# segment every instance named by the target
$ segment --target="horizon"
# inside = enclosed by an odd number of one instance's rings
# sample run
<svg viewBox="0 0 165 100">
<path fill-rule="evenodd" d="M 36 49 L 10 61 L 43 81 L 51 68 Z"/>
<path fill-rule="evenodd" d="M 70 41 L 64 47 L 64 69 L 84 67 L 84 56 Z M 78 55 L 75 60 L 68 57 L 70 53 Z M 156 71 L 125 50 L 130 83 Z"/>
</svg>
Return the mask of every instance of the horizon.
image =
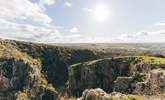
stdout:
<svg viewBox="0 0 165 100">
<path fill-rule="evenodd" d="M 4 39 L 24 41 L 39 43 L 44 43 L 48 44 L 57 43 L 64 43 L 62 44 L 71 43 L 96 43 L 129 43 L 133 44 L 140 43 L 165 43 L 165 15 L 163 11 L 165 8 L 165 1 L 159 0 L 127 0 L 123 1 L 117 0 L 71 0 L 11 0 L 4 1 L 0 0 L 0 10 L 3 12 L 0 12 L 0 26 L 1 24 L 0 33 L 0 38 Z"/>
<path fill-rule="evenodd" d="M 56 45 L 60 44 L 65 45 L 70 44 L 74 44 L 72 45 L 77 44 L 129 44 L 127 45 L 136 44 L 165 44 L 165 42 L 72 42 L 74 43 L 70 42 L 61 42 L 57 43 L 59 42 L 53 43 L 49 43 L 39 42 L 26 40 L 22 40 L 12 39 L 8 39 L 0 38 L 0 40 L 11 41 L 24 42 L 28 43 L 43 44 L 51 45 L 55 45 L 58 44 Z"/>
</svg>

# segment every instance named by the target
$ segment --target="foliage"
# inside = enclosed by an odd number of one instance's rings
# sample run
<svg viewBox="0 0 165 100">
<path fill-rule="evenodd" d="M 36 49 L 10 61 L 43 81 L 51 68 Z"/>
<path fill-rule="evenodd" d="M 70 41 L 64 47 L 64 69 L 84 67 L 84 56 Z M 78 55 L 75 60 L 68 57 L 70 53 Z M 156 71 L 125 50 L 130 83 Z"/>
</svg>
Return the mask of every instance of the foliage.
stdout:
<svg viewBox="0 0 165 100">
<path fill-rule="evenodd" d="M 26 93 L 19 91 L 18 93 L 17 91 L 16 98 L 17 96 L 16 100 L 30 100 L 28 97 Z"/>
<path fill-rule="evenodd" d="M 57 47 L 52 45 L 39 44 L 29 43 L 25 42 L 11 41 L 12 45 L 13 45 L 19 50 L 24 53 L 26 53 L 33 58 L 38 59 L 41 61 L 42 65 L 42 72 L 46 74 L 48 81 L 54 85 L 55 87 L 59 87 L 64 86 L 64 85 L 68 79 L 68 66 L 75 63 L 82 62 L 99 58 L 99 54 L 98 56 L 95 52 L 89 50 L 83 49 L 77 50 L 79 49 L 73 49 L 61 47 Z"/>
</svg>

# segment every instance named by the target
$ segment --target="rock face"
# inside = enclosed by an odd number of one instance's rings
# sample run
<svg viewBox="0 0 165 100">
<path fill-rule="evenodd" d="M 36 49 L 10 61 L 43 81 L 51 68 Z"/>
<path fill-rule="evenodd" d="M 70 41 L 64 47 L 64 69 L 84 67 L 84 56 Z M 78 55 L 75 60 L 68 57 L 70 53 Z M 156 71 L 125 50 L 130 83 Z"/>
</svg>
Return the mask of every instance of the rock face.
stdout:
<svg viewBox="0 0 165 100">
<path fill-rule="evenodd" d="M 152 93 L 157 93 L 158 94 L 165 91 L 165 70 L 163 69 L 154 69 L 156 70 L 152 70 L 150 73 L 149 83 L 150 83 Z"/>
<path fill-rule="evenodd" d="M 134 93 L 141 94 L 154 95 L 158 95 L 164 92 L 165 90 L 165 70 L 163 69 L 159 69 L 161 68 L 157 69 L 151 70 L 146 81 L 144 82 L 140 82 L 136 83 L 136 87 L 134 91 Z"/>
<path fill-rule="evenodd" d="M 27 62 L 23 60 L 9 59 L 2 59 L 4 60 L 3 62 L 1 58 L 0 73 L 1 71 L 0 76 L 0 98 L 5 98 L 11 100 L 15 100 L 15 94 L 19 91 L 23 91 L 25 89 L 32 89 L 29 91 L 33 91 L 33 88 L 36 83 L 42 80 L 44 80 L 43 78 L 39 78 L 41 73 L 37 73 L 41 71 L 41 66 L 34 65 L 30 64 Z M 42 93 L 44 93 L 45 92 L 41 90 L 38 90 Z M 45 85 L 43 84 L 42 84 L 40 85 Z M 39 93 L 38 96 L 40 95 Z M 28 97 L 30 96 L 29 94 Z M 38 88 L 39 89 L 39 85 Z M 26 94 L 25 92 L 24 94 Z M 22 95 L 21 96 L 22 98 Z M 37 95 L 36 96 L 37 98 Z"/>
<path fill-rule="evenodd" d="M 132 86 L 131 86 L 133 82 L 133 78 L 131 77 L 117 77 L 117 78 L 114 82 L 113 91 L 123 93 L 128 94 L 132 92 Z"/>
<path fill-rule="evenodd" d="M 49 84 L 48 83 L 45 77 L 46 77 L 41 71 L 42 68 L 39 60 L 31 58 L 31 57 L 26 54 L 21 52 L 10 44 L 4 44 L 0 42 L 0 100 L 16 100 L 16 99 L 20 100 L 19 98 L 23 98 L 22 100 L 36 99 L 40 98 L 40 100 L 42 100 L 41 95 L 46 94 L 46 91 L 52 91 L 49 93 L 53 94 L 57 94 L 54 88 Z"/>
<path fill-rule="evenodd" d="M 84 49 L 72 49 L 63 47 L 59 47 L 50 45 L 39 44 L 24 42 L 12 41 L 14 46 L 16 46 L 21 52 L 25 52 L 30 56 L 33 58 L 38 59 L 40 59 L 42 63 L 42 73 L 43 71 L 46 75 L 48 80 L 48 82 L 52 83 L 54 87 L 61 89 L 61 87 L 63 87 L 68 80 L 68 69 L 69 65 L 76 63 L 83 62 L 100 58 L 99 54 L 93 51 Z"/>
<path fill-rule="evenodd" d="M 128 69 L 129 63 L 127 62 L 123 62 L 123 61 L 119 59 L 115 61 L 112 60 L 114 59 L 107 59 L 103 61 L 97 61 L 89 62 L 81 64 L 71 66 L 69 70 L 69 88 L 70 86 L 69 90 L 71 90 L 74 95 L 80 96 L 83 90 L 85 90 L 87 88 L 96 88 L 98 87 L 103 89 L 107 91 L 107 92 L 111 92 L 113 89 L 113 83 L 119 75 L 120 76 L 127 76 L 129 70 Z"/>
<path fill-rule="evenodd" d="M 22 42 L 10 41 L 0 41 L 0 100 L 60 100 L 60 98 L 69 97 L 69 96 L 78 97 L 83 96 L 79 99 L 84 100 L 121 100 L 118 98 L 125 98 L 123 100 L 131 100 L 129 94 L 135 94 L 144 95 L 142 94 L 151 95 L 157 95 L 161 94 L 165 92 L 165 59 L 163 58 L 138 56 L 132 57 L 121 57 L 102 59 L 96 52 L 89 50 L 80 50 L 41 44 L 26 43 Z M 93 89 L 95 88 L 103 88 L 101 89 Z M 106 94 L 110 92 L 112 94 Z M 129 95 L 123 95 L 127 93 Z M 106 92 L 102 91 L 105 90 Z"/>
<path fill-rule="evenodd" d="M 120 92 L 126 94 L 134 93 L 137 94 L 147 94 L 150 93 L 146 91 L 151 91 L 152 93 L 150 94 L 160 94 L 164 92 L 164 87 L 165 89 L 164 82 L 164 76 L 163 72 L 159 71 L 154 71 L 160 68 L 165 68 L 165 62 L 156 62 L 160 60 L 161 59 L 153 58 L 145 58 L 146 60 L 143 58 L 139 57 L 124 57 L 122 58 L 116 58 L 99 60 L 93 61 L 77 64 L 71 66 L 69 70 L 69 88 L 70 92 L 76 96 L 81 96 L 81 94 L 86 88 L 90 89 L 91 88 L 96 88 L 98 87 L 103 89 L 107 92 L 114 92 L 112 91 Z M 156 89 L 158 90 L 156 92 L 155 88 Z M 146 93 L 142 93 L 140 92 L 145 92 Z"/>
<path fill-rule="evenodd" d="M 32 70 L 32 67 L 22 60 L 17 61 L 13 59 L 4 59 L 4 61 L 0 63 L 4 63 L 0 65 L 0 81 L 2 85 L 0 86 L 1 88 L 0 92 L 1 91 L 7 92 L 9 90 L 17 90 L 22 88 L 23 87 L 29 85 L 27 84 L 31 84 L 31 82 L 35 79 L 31 78 L 29 81 L 28 76 L 29 69 L 30 70 Z"/>
<path fill-rule="evenodd" d="M 19 98 L 23 98 L 25 99 L 27 97 L 31 99 L 37 99 L 42 100 L 46 99 L 50 96 L 49 100 L 53 100 L 58 98 L 58 94 L 54 88 L 55 87 L 60 91 L 64 91 L 65 89 L 65 83 L 67 82 L 68 78 L 68 69 L 69 65 L 74 63 L 87 61 L 90 60 L 96 59 L 100 56 L 94 52 L 90 50 L 84 50 L 71 49 L 62 47 L 58 47 L 49 45 L 30 43 L 24 42 L 0 40 L 0 99 L 3 98 L 10 97 L 14 99 Z M 33 64 L 36 63 L 38 64 Z"/>
<path fill-rule="evenodd" d="M 0 75 L 0 92 L 4 92 L 8 91 L 10 84 L 9 79 L 2 75 Z"/>
</svg>

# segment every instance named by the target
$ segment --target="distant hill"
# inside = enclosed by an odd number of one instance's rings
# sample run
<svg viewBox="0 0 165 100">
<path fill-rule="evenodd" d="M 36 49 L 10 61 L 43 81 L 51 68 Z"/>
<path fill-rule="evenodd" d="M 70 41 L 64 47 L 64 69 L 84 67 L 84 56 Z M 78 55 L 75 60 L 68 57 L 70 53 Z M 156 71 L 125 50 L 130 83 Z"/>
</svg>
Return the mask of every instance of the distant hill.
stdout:
<svg viewBox="0 0 165 100">
<path fill-rule="evenodd" d="M 94 44 L 86 43 L 73 43 L 69 44 L 53 44 L 53 45 L 69 47 L 70 48 L 87 49 L 93 50 L 105 53 L 106 56 L 108 53 L 108 56 L 113 55 L 115 56 L 120 55 L 125 55 L 127 56 L 132 55 L 136 56 L 134 55 L 139 55 L 144 53 L 149 52 L 153 54 L 158 54 L 165 55 L 165 43 L 92 43 Z"/>
</svg>

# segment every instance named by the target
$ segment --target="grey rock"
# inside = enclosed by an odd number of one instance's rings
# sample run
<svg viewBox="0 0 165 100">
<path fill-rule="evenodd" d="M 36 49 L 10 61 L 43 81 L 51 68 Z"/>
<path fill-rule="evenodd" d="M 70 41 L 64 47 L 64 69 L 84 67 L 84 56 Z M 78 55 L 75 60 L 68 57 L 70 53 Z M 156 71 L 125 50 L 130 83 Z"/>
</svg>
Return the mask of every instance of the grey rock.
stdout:
<svg viewBox="0 0 165 100">
<path fill-rule="evenodd" d="M 113 91 L 117 92 L 126 93 L 126 94 L 131 93 L 132 89 L 131 91 L 132 88 L 131 85 L 133 81 L 133 78 L 131 77 L 117 77 L 117 78 L 114 82 Z"/>
<path fill-rule="evenodd" d="M 7 92 L 8 91 L 10 86 L 9 81 L 9 79 L 2 75 L 0 75 L 0 92 Z"/>
<path fill-rule="evenodd" d="M 118 76 L 127 76 L 129 69 L 129 64 L 128 62 L 124 62 L 121 60 L 120 59 L 115 61 L 116 60 L 112 61 L 110 59 L 106 59 L 103 61 L 99 61 L 94 64 L 90 63 L 85 63 L 74 66 L 71 66 L 69 69 L 69 89 L 73 95 L 81 96 L 81 93 L 87 88 L 98 88 L 98 87 L 103 89 L 107 92 L 112 92 L 113 90 L 113 86 L 114 82 Z M 95 62 L 94 60 L 93 62 Z"/>
<path fill-rule="evenodd" d="M 97 88 L 99 89 L 86 89 L 83 93 L 82 98 L 81 96 L 80 100 L 110 100 L 110 98 L 107 93 L 103 91 L 104 90 Z"/>
<path fill-rule="evenodd" d="M 165 90 L 165 70 L 160 68 L 156 69 L 151 70 L 149 74 L 148 75 L 148 79 L 144 82 L 137 82 L 135 87 L 134 92 L 136 94 L 142 94 L 153 95 L 157 95 L 162 94 Z"/>
</svg>

